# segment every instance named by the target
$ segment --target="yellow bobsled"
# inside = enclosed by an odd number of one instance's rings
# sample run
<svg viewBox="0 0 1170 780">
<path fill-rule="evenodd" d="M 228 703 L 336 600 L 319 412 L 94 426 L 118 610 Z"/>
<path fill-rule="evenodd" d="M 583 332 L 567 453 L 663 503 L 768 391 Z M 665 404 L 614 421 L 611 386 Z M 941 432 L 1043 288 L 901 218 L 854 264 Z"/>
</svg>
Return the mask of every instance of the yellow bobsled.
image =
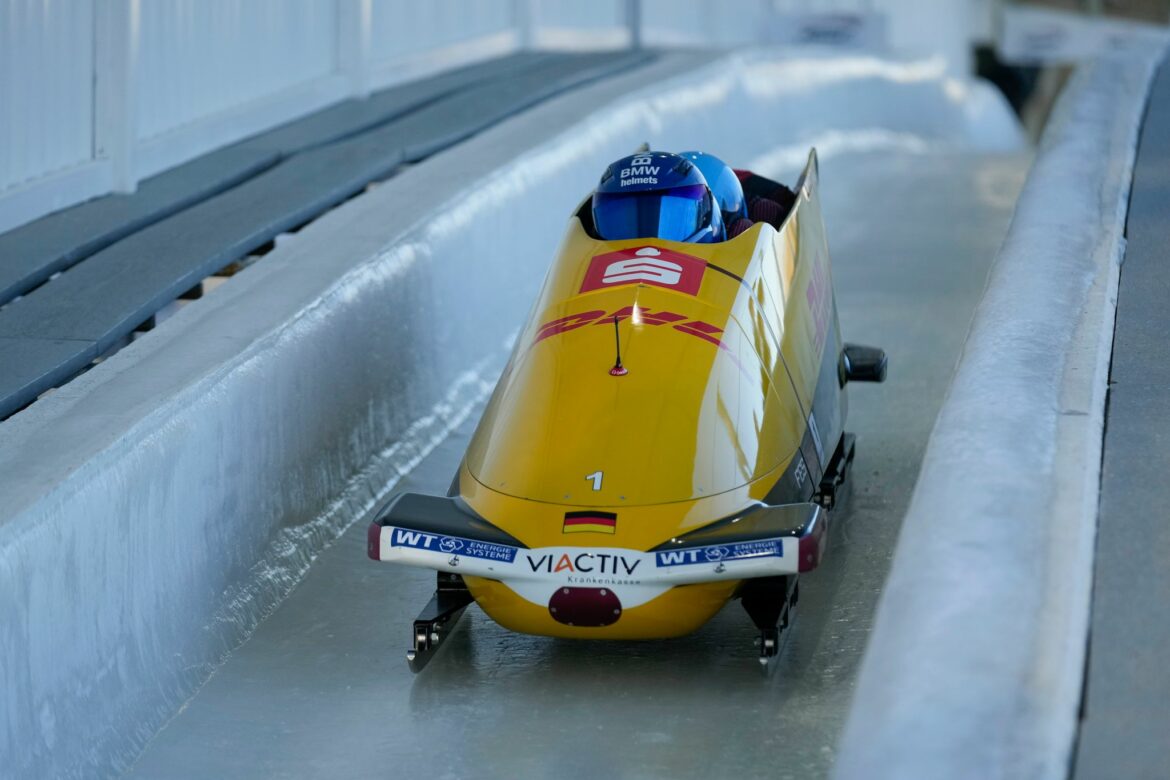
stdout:
<svg viewBox="0 0 1170 780">
<path fill-rule="evenodd" d="M 401 494 L 379 513 L 368 532 L 370 558 L 438 570 L 438 590 L 415 624 L 409 662 L 421 670 L 472 599 L 496 622 L 514 631 L 568 638 L 648 639 L 680 636 L 699 628 L 730 599 L 739 597 L 761 633 L 761 662 L 778 652 L 778 636 L 798 595 L 797 575 L 815 568 L 824 554 L 829 513 L 853 455 L 853 437 L 844 432 L 847 380 L 883 380 L 886 358 L 880 350 L 841 344 L 813 152 L 795 190 L 795 204 L 775 223 L 759 222 L 729 241 L 699 244 L 643 239 L 606 242 L 593 237 L 588 199 L 575 214 L 538 300 L 478 426 L 448 497 Z"/>
</svg>

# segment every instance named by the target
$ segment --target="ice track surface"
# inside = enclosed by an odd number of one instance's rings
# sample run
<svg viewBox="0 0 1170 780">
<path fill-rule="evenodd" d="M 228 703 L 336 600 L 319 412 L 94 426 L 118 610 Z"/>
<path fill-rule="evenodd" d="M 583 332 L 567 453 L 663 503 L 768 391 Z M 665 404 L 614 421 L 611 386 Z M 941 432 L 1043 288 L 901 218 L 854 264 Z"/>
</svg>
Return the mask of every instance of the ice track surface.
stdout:
<svg viewBox="0 0 1170 780">
<path fill-rule="evenodd" d="M 360 520 L 317 560 L 303 582 L 156 737 L 127 776 L 135 778 L 512 778 L 516 777 L 645 778 L 759 776 L 805 778 L 827 775 L 900 523 L 915 481 L 921 457 L 989 267 L 1005 231 L 1030 159 L 1025 155 L 978 155 L 931 151 L 846 153 L 822 161 L 823 197 L 844 338 L 884 346 L 891 359 L 887 383 L 850 389 L 849 429 L 859 434 L 850 495 L 835 516 L 826 562 L 804 578 L 795 622 L 771 678 L 761 678 L 752 641 L 756 632 L 736 601 L 691 637 L 659 642 L 576 642 L 511 634 L 472 607 L 447 646 L 421 675 L 411 675 L 404 660 L 412 620 L 433 592 L 434 573 L 373 563 L 365 555 L 366 523 Z M 399 484 L 405 490 L 445 493 L 477 420 L 479 409 Z"/>
</svg>

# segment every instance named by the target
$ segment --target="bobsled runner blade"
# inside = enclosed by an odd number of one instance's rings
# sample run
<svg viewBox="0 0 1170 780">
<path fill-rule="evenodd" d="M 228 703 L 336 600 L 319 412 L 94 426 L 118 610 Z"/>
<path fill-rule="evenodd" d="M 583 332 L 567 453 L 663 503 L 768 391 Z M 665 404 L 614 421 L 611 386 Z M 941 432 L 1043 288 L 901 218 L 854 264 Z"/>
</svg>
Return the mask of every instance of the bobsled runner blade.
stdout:
<svg viewBox="0 0 1170 780">
<path fill-rule="evenodd" d="M 797 575 L 784 575 L 775 577 L 759 578 L 746 581 L 740 595 L 741 603 L 750 618 L 761 632 L 756 641 L 759 648 L 759 664 L 766 677 L 774 666 L 773 662 L 782 649 L 782 637 L 786 639 L 784 632 L 791 622 L 792 610 L 799 598 L 799 584 Z"/>
<path fill-rule="evenodd" d="M 451 634 L 467 607 L 473 600 L 463 581 L 461 576 L 439 571 L 436 592 L 413 623 L 412 646 L 406 655 L 409 668 L 416 674 L 426 667 L 438 651 L 446 638 Z"/>
<path fill-rule="evenodd" d="M 823 475 L 814 500 L 827 510 L 834 510 L 840 497 L 840 490 L 845 484 L 849 469 L 854 459 L 856 439 L 855 435 L 848 433 L 844 433 Z"/>
</svg>

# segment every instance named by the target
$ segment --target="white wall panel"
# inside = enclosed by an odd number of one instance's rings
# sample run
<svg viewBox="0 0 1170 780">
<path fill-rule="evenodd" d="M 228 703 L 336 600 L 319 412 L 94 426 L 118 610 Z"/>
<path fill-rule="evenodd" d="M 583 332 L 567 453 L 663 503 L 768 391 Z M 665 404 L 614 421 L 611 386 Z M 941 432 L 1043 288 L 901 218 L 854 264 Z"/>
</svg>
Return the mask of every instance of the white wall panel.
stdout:
<svg viewBox="0 0 1170 780">
<path fill-rule="evenodd" d="M 625 0 L 592 0 L 585 2 L 578 0 L 535 0 L 530 17 L 534 28 L 530 39 L 537 47 L 561 49 L 582 49 L 625 46 L 630 43 L 629 18 L 629 3 Z"/>
<path fill-rule="evenodd" d="M 336 66 L 337 14 L 336 0 L 247 0 L 171 0 L 167 2 L 139 2 L 139 49 L 136 78 L 138 139 L 150 139 L 182 125 L 270 96 L 330 74 Z"/>
<path fill-rule="evenodd" d="M 674 0 L 641 0 L 643 37 L 646 45 L 694 45 L 731 46 L 761 42 L 762 31 L 760 24 L 769 5 L 768 0 L 724 0 L 720 2 L 679 3 Z"/>
<path fill-rule="evenodd" d="M 0 4 L 0 192 L 91 161 L 93 153 L 93 0 L 3 0 Z"/>
<path fill-rule="evenodd" d="M 374 60 L 397 59 L 425 53 L 435 49 L 511 32 L 515 21 L 515 8 L 512 0 L 431 0 L 425 3 L 414 0 L 372 0 L 370 25 L 371 43 L 371 55 Z"/>
<path fill-rule="evenodd" d="M 537 20 L 541 26 L 556 27 L 569 27 L 581 29 L 601 29 L 625 25 L 626 0 L 591 0 L 585 3 L 578 0 L 542 0 L 538 4 Z"/>
<path fill-rule="evenodd" d="M 952 72 L 965 75 L 971 73 L 972 59 L 970 44 L 972 27 L 970 9 L 966 0 L 905 0 L 899 3 L 892 0 L 884 0 L 879 6 L 889 17 L 890 49 L 915 55 L 934 54 L 942 56 Z"/>
<path fill-rule="evenodd" d="M 885 48 L 914 56 L 929 55 L 941 56 L 952 73 L 966 76 L 970 71 L 970 43 L 976 31 L 973 0 L 765 0 L 770 2 L 774 11 L 784 14 L 827 14 L 831 13 L 880 15 L 884 22 Z"/>
</svg>

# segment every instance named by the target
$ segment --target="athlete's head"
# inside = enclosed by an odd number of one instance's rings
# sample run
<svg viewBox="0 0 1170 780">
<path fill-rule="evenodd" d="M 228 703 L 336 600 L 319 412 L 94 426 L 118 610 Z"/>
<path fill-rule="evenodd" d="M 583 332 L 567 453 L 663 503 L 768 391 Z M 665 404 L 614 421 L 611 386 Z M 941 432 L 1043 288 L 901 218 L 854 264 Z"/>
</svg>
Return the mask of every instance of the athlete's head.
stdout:
<svg viewBox="0 0 1170 780">
<path fill-rule="evenodd" d="M 692 162 L 703 174 L 720 209 L 725 225 L 732 225 L 737 219 L 747 218 L 748 214 L 745 196 L 739 179 L 731 168 L 719 158 L 713 155 L 696 151 L 680 152 L 680 156 Z"/>
<path fill-rule="evenodd" d="M 607 168 L 594 194 L 592 206 L 594 224 L 598 235 L 603 239 L 658 238 L 675 241 L 703 243 L 725 240 L 723 221 L 707 182 L 700 170 L 689 161 L 677 155 L 663 152 L 644 152 L 619 159 Z"/>
</svg>

